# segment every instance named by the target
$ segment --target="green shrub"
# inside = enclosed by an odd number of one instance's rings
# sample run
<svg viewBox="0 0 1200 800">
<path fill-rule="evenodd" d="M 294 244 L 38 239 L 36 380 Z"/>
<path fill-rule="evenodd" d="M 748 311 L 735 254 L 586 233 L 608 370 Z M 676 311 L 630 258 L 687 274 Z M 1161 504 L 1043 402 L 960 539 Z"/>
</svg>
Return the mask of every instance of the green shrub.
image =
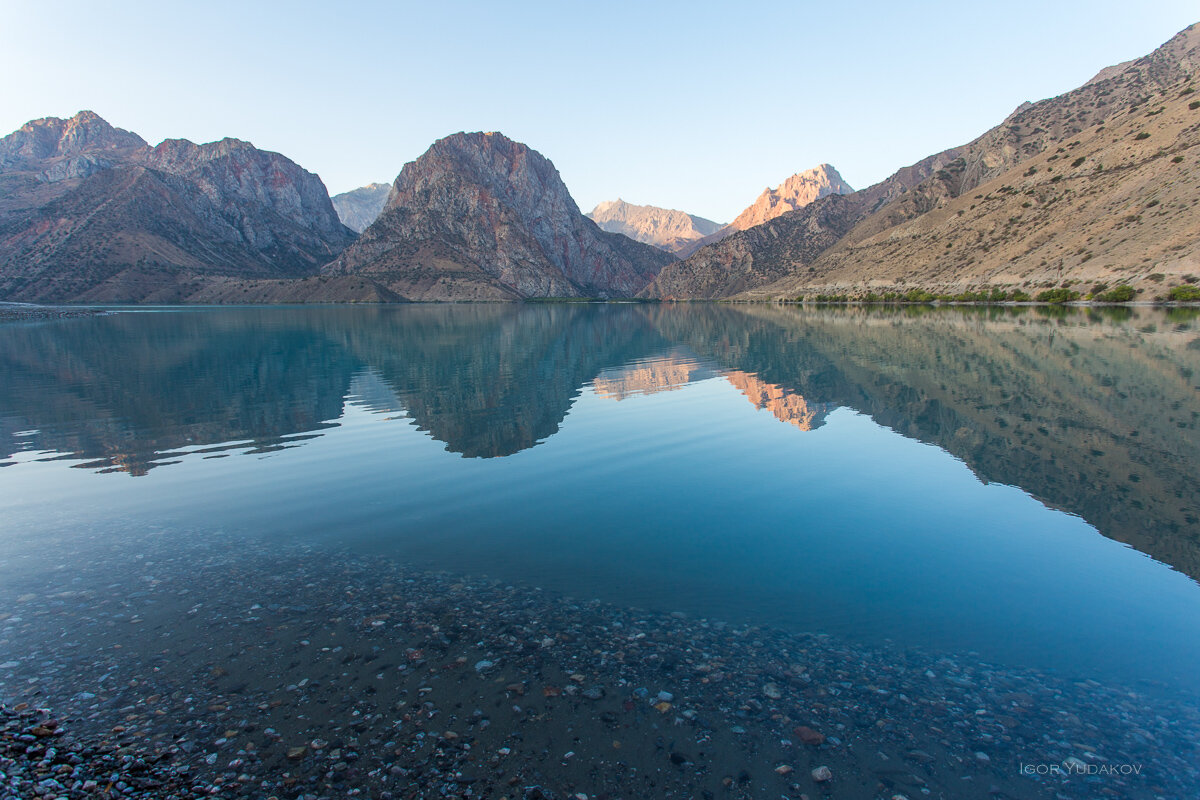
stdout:
<svg viewBox="0 0 1200 800">
<path fill-rule="evenodd" d="M 1056 288 L 1043 291 L 1036 296 L 1036 300 L 1043 303 L 1060 304 L 1076 300 L 1080 297 L 1079 293 L 1073 290 L 1062 288 Z"/>
<path fill-rule="evenodd" d="M 1101 302 L 1120 303 L 1124 303 L 1132 301 L 1135 297 L 1135 290 L 1131 287 L 1127 285 L 1119 285 L 1111 290 L 1100 292 L 1095 295 L 1095 299 Z"/>
<path fill-rule="evenodd" d="M 1071 165 L 1074 168 L 1078 167 L 1084 163 L 1087 158 L 1082 156 L 1074 160 Z"/>
<path fill-rule="evenodd" d="M 1138 133 L 1134 138 L 1138 141 L 1150 138 L 1150 133 L 1142 131 Z"/>
<path fill-rule="evenodd" d="M 1171 288 L 1168 294 L 1168 299 L 1172 301 L 1181 302 L 1195 302 L 1200 301 L 1200 287 L 1189 285 L 1182 285 Z"/>
</svg>

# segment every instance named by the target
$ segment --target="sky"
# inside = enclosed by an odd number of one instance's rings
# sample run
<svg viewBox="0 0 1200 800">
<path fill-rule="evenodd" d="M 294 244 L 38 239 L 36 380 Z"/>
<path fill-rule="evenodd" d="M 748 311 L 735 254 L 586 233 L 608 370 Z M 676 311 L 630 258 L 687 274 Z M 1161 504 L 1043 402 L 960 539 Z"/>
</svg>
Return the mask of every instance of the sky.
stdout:
<svg viewBox="0 0 1200 800">
<path fill-rule="evenodd" d="M 1200 17 L 1195 0 L 973 3 L 793 2 L 496 2 L 213 2 L 193 3 L 0 0 L 0 131 L 7 133 L 33 118 L 71 115 L 84 107 L 154 143 L 176 136 L 202 142 L 232 136 L 281 153 L 321 176 L 332 195 L 374 181 L 389 182 L 436 139 L 458 131 L 498 130 L 551 158 L 582 210 L 609 199 L 666 206 L 727 223 L 767 187 L 821 162 L 832 163 L 853 187 L 863 188 L 928 155 L 972 139 L 999 122 L 1022 102 L 1061 94 L 1083 83 L 1103 67 L 1146 54 Z"/>
</svg>

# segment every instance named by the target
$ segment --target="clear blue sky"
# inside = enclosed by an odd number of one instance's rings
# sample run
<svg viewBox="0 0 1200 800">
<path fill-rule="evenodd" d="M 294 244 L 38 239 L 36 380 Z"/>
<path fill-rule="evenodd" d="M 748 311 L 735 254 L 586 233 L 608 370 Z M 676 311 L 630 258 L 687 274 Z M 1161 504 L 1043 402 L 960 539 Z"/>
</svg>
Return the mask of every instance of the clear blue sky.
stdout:
<svg viewBox="0 0 1200 800">
<path fill-rule="evenodd" d="M 7 133 L 33 117 L 68 116 L 85 107 L 155 143 L 168 136 L 207 141 L 231 135 L 285 154 L 322 177 L 332 194 L 394 175 L 439 137 L 461 130 L 499 130 L 552 158 L 582 209 L 612 198 L 679 208 L 722 221 L 729 221 L 764 188 L 819 162 L 833 163 L 854 187 L 864 187 L 929 154 L 969 140 L 1006 117 L 1020 102 L 1059 94 L 1084 82 L 1104 66 L 1143 55 L 1200 17 L 1200 5 L 1182 0 L 976 3 L 816 2 L 427 2 L 414 3 L 98 2 L 0 0 L 0 129 Z"/>
</svg>

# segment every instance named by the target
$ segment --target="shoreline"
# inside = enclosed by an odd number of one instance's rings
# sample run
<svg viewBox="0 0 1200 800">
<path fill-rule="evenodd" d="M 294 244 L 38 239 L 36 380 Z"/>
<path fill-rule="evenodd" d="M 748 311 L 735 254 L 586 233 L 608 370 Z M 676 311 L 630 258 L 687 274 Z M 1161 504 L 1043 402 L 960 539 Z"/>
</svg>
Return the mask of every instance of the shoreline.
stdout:
<svg viewBox="0 0 1200 800">
<path fill-rule="evenodd" d="M 527 298 L 520 300 L 479 300 L 376 302 L 356 301 L 346 302 L 326 301 L 306 303 L 187 303 L 36 304 L 0 302 L 0 322 L 33 319 L 50 319 L 99 316 L 125 309 L 273 308 L 357 307 L 457 306 L 498 305 L 504 306 L 609 305 L 750 305 L 791 306 L 803 308 L 944 308 L 1015 309 L 1019 308 L 1064 309 L 1126 309 L 1139 308 L 1200 310 L 1200 301 L 1147 301 L 1109 302 L 1082 300 L 1061 302 L 1017 301 L 962 301 L 946 300 L 912 301 L 900 300 L 888 301 L 852 300 L 829 301 L 782 299 L 648 299 L 630 298 L 608 299 L 586 298 Z"/>
</svg>

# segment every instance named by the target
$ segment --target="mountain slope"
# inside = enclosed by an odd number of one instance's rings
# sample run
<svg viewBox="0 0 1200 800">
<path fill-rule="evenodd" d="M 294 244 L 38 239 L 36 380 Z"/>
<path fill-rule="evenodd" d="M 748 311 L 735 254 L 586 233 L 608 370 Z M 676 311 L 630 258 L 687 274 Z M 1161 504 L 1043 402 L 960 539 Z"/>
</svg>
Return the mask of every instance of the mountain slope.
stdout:
<svg viewBox="0 0 1200 800">
<path fill-rule="evenodd" d="M 391 187 L 388 183 L 372 183 L 367 185 L 332 197 L 331 201 L 342 223 L 357 233 L 361 233 L 376 219 L 386 203 Z"/>
<path fill-rule="evenodd" d="M 600 203 L 586 215 L 607 232 L 618 233 L 640 242 L 646 243 L 672 253 L 678 253 L 693 242 L 717 231 L 723 227 L 718 223 L 682 211 L 651 206 L 633 205 L 619 199 Z"/>
<path fill-rule="evenodd" d="M 37 120 L 0 141 L 0 296 L 14 300 L 50 302 L 173 302 L 183 300 L 213 278 L 283 279 L 312 275 L 352 240 L 352 233 L 338 221 L 321 180 L 284 157 L 231 138 L 200 146 L 184 140 L 168 140 L 152 148 L 134 134 L 114 128 L 90 111 L 68 120 Z"/>
<path fill-rule="evenodd" d="M 1058 97 L 1023 105 L 1002 123 L 966 145 L 935 154 L 866 189 L 841 198 L 827 197 L 773 220 L 769 237 L 753 228 L 705 248 L 665 270 L 645 292 L 652 297 L 725 297 L 783 280 L 778 291 L 792 291 L 807 283 L 806 274 L 819 275 L 814 262 L 846 233 L 871 218 L 853 238 L 864 239 L 921 216 L 977 189 L 1030 159 L 1068 145 L 1086 132 L 1093 133 L 1115 115 L 1140 107 L 1145 114 L 1184 89 L 1196 72 L 1200 34 L 1194 24 L 1148 56 L 1130 62 L 1122 68 L 1106 70 L 1086 85 Z M 1157 115 L 1145 119 L 1151 129 L 1166 122 Z M 1008 218 L 995 218 L 991 223 L 1002 228 Z M 860 270 L 864 275 L 868 265 L 863 261 Z"/>
<path fill-rule="evenodd" d="M 414 300 L 498 300 L 553 296 L 630 296 L 645 286 L 674 256 L 621 235 L 604 232 L 580 213 L 552 163 L 537 152 L 498 133 L 458 133 L 435 142 L 423 156 L 403 167 L 380 217 L 335 261 L 322 270 L 327 275 L 354 275 L 368 277 L 403 297 Z"/>
<path fill-rule="evenodd" d="M 1082 290 L 1098 284 L 1133 286 L 1146 300 L 1159 296 L 1169 286 L 1200 274 L 1200 212 L 1194 202 L 1200 194 L 1200 106 L 1191 108 L 1195 94 L 1185 79 L 1142 105 L 1126 107 L 1062 145 L 1018 164 L 1008 171 L 958 196 L 936 184 L 923 185 L 899 202 L 860 222 L 849 234 L 815 260 L 806 272 L 789 276 L 751 293 L 755 296 L 792 296 L 814 292 L 835 294 L 866 288 L 882 292 L 912 286 L 951 294 L 989 286 L 1040 288 L 1080 281 Z"/>
</svg>

